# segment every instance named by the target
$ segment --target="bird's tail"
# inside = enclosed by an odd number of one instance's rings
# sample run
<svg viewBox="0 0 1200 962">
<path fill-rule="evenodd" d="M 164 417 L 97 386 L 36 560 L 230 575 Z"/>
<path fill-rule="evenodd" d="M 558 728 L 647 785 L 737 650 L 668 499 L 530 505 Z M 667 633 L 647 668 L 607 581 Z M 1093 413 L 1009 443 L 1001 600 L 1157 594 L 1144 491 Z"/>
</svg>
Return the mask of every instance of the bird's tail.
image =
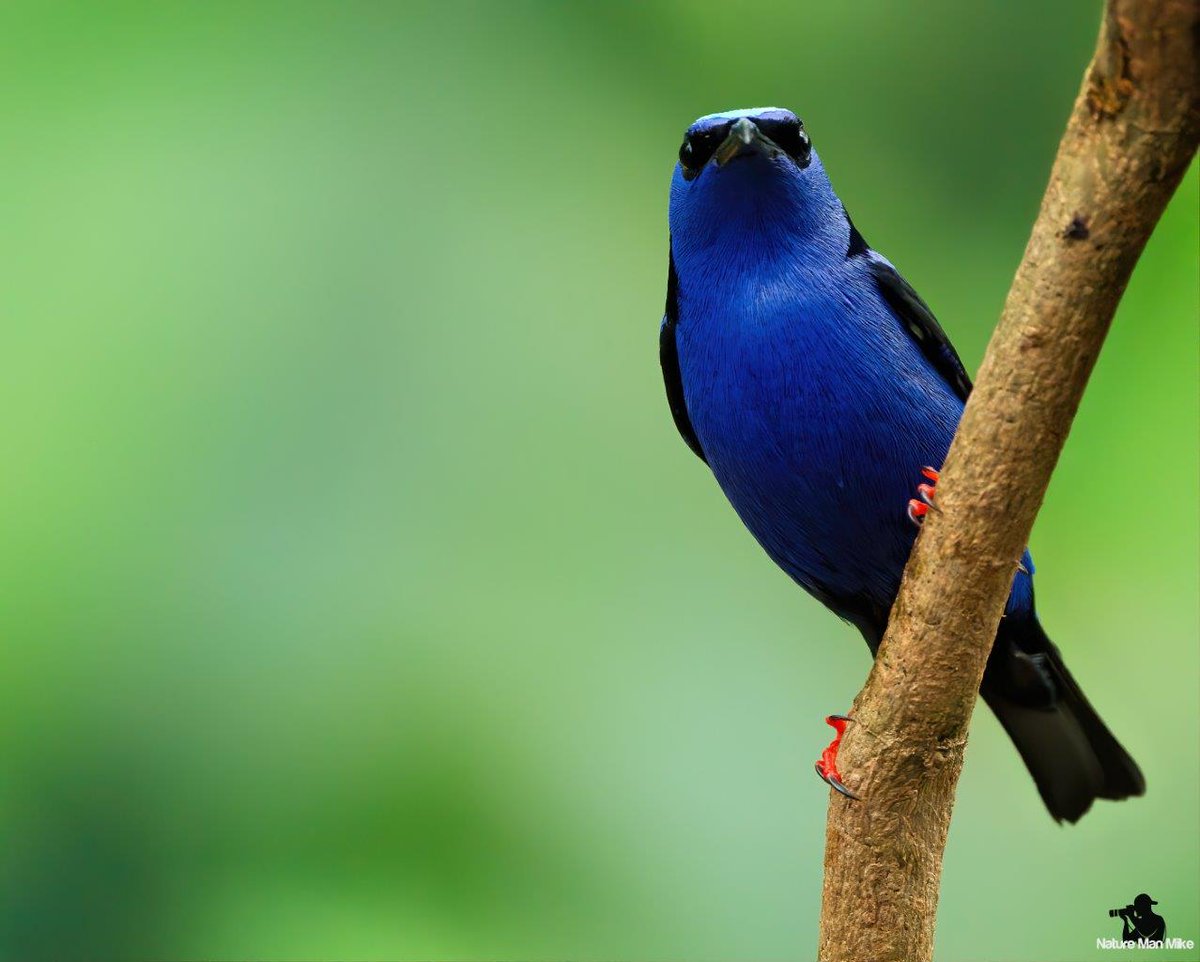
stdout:
<svg viewBox="0 0 1200 962">
<path fill-rule="evenodd" d="M 1140 769 L 1108 729 L 1080 689 L 1063 662 L 1058 649 L 1050 641 L 1033 615 L 1026 618 L 1004 618 L 990 659 L 981 693 L 1015 744 L 1053 818 L 1075 823 L 1097 798 L 1118 799 L 1144 794 L 1145 783 Z"/>
</svg>

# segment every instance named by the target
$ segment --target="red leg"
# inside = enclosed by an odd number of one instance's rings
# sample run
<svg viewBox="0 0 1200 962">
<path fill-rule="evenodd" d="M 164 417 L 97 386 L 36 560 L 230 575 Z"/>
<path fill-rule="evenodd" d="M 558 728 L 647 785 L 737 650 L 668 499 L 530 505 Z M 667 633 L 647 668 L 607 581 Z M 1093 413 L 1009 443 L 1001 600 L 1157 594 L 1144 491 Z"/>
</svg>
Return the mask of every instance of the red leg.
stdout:
<svg viewBox="0 0 1200 962">
<path fill-rule="evenodd" d="M 907 508 L 907 517 L 915 524 L 920 525 L 931 506 L 936 510 L 934 500 L 939 472 L 931 467 L 925 466 L 920 473 L 933 484 L 922 483 L 917 486 L 918 498 L 910 499 Z"/>
<path fill-rule="evenodd" d="M 834 789 L 849 798 L 858 800 L 859 796 L 850 791 L 844 784 L 837 768 L 836 760 L 841 741 L 848 725 L 853 719 L 845 715 L 831 715 L 826 717 L 825 722 L 835 729 L 836 735 L 830 744 L 825 748 L 815 766 L 818 775 Z"/>
</svg>

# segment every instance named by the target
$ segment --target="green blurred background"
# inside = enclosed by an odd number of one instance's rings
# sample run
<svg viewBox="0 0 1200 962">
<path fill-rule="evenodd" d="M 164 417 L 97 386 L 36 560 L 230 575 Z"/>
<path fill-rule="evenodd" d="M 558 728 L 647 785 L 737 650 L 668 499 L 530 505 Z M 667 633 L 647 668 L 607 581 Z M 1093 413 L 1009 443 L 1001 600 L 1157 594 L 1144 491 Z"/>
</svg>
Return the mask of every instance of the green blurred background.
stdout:
<svg viewBox="0 0 1200 962">
<path fill-rule="evenodd" d="M 0 10 L 0 190 L 3 680 L 0 684 L 0 958 L 805 959 L 815 952 L 826 795 L 810 764 L 829 737 L 821 716 L 848 706 L 870 667 L 863 643 L 770 565 L 674 430 L 662 394 L 656 343 L 665 286 L 667 182 L 683 127 L 703 112 L 770 102 L 800 111 L 856 223 L 928 299 L 974 370 L 1022 250 L 1098 24 L 1099 2 L 672 3 L 26 4 Z M 977 715 L 946 860 L 938 939 L 943 960 L 1111 960 L 1094 939 L 1120 934 L 1106 913 L 1148 890 L 1175 936 L 1198 938 L 1197 178 L 1193 169 L 1138 266 L 1033 535 L 1043 620 L 1096 704 L 1148 774 L 1145 799 L 1097 806 L 1077 827 L 1056 827 L 991 715 Z"/>
</svg>

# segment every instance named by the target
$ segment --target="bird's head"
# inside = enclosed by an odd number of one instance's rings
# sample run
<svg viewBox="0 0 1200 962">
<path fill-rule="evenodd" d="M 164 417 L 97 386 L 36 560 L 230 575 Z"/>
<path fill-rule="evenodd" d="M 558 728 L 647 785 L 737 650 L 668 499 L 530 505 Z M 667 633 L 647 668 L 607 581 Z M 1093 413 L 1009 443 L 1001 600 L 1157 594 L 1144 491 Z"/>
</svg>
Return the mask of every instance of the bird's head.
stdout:
<svg viewBox="0 0 1200 962">
<path fill-rule="evenodd" d="M 744 248 L 756 248 L 759 253 L 802 245 L 811 251 L 828 243 L 831 251 L 840 244 L 844 253 L 848 228 L 844 212 L 831 187 L 801 120 L 790 110 L 771 107 L 727 111 L 702 117 L 686 129 L 671 187 L 670 224 L 675 254 L 718 247 L 724 257 Z"/>
<path fill-rule="evenodd" d="M 790 168 L 801 172 L 811 163 L 811 143 L 801 120 L 793 112 L 779 108 L 756 108 L 709 115 L 699 119 L 686 130 L 679 154 L 679 171 L 684 180 L 689 182 L 698 179 L 708 167 L 723 168 L 737 160 L 743 162 L 757 158 L 768 165 L 777 160 L 776 170 L 786 171 Z"/>
</svg>

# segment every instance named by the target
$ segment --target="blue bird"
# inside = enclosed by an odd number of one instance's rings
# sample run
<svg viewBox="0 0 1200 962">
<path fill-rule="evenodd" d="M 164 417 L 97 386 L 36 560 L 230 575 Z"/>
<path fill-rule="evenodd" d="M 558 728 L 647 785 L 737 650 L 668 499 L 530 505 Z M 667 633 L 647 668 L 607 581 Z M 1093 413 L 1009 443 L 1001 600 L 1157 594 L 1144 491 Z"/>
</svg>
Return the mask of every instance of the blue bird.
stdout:
<svg viewBox="0 0 1200 962">
<path fill-rule="evenodd" d="M 800 119 L 787 109 L 758 108 L 707 115 L 687 128 L 670 188 L 670 256 L 666 310 L 660 333 L 660 356 L 671 413 L 684 440 L 709 467 L 737 514 L 774 562 L 809 593 L 860 630 L 874 655 L 878 648 L 919 523 L 933 497 L 935 481 L 972 386 L 960 359 L 926 304 L 886 258 L 867 246 L 832 187 Z M 1019 565 L 980 691 L 1013 740 L 1052 816 L 1074 822 L 1099 798 L 1119 799 L 1145 792 L 1142 774 L 1090 705 L 1035 616 L 1031 560 L 1027 552 Z M 828 717 L 839 734 L 816 766 L 836 789 L 851 795 L 836 769 L 836 751 L 847 716 Z"/>
</svg>

